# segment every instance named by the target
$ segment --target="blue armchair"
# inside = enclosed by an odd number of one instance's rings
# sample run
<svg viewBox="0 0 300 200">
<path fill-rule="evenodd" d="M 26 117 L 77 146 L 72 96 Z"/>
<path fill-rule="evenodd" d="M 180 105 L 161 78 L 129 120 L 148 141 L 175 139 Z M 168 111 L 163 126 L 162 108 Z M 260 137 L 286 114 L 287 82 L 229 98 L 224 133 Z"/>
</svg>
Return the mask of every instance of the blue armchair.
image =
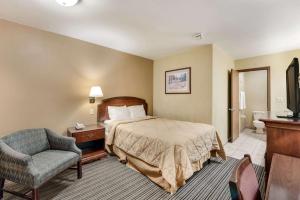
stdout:
<svg viewBox="0 0 300 200">
<path fill-rule="evenodd" d="M 34 200 L 39 200 L 39 195 L 38 188 L 43 184 L 61 172 L 74 165 L 77 164 L 77 176 L 79 180 L 82 176 L 81 157 L 81 151 L 75 144 L 75 139 L 67 137 L 60 136 L 48 129 L 26 129 L 28 130 L 23 130 L 4 137 L 0 139 L 0 199 L 3 199 L 3 192 L 7 192 L 25 198 L 31 198 Z M 22 194 L 4 189 L 4 183 L 6 179 L 16 183 L 28 186 L 32 189 L 32 197 L 28 197 L 26 194 Z"/>
</svg>

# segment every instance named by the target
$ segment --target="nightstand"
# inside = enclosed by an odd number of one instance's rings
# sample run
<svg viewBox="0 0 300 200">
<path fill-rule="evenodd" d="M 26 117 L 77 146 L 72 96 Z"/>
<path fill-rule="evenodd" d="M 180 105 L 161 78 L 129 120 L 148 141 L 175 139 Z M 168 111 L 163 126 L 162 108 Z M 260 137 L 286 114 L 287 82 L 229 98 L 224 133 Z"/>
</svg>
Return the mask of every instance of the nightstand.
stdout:
<svg viewBox="0 0 300 200">
<path fill-rule="evenodd" d="M 76 139 L 76 145 L 81 149 L 83 154 L 82 159 L 82 164 L 86 163 L 100 159 L 106 156 L 107 155 L 105 151 L 105 129 L 103 126 L 99 125 L 86 125 L 85 129 L 77 130 L 74 127 L 68 128 L 67 132 L 69 137 L 72 137 Z"/>
</svg>

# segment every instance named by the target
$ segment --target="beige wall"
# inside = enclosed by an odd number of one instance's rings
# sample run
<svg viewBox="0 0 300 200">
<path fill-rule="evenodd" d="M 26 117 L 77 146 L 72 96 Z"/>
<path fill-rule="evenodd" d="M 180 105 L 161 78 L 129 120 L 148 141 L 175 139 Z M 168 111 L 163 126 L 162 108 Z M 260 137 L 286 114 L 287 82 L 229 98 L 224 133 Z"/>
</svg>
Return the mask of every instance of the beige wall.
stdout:
<svg viewBox="0 0 300 200">
<path fill-rule="evenodd" d="M 245 112 L 246 118 L 245 123 L 245 127 L 253 128 L 253 111 L 267 111 L 267 72 L 266 70 L 263 70 L 259 71 L 252 71 L 243 73 L 244 75 L 244 88 L 246 99 L 246 107 Z"/>
<path fill-rule="evenodd" d="M 296 50 L 292 51 L 284 52 L 273 54 L 267 55 L 248 58 L 244 59 L 236 60 L 235 65 L 236 69 L 253 68 L 257 67 L 270 66 L 271 74 L 271 110 L 275 113 L 281 113 L 286 110 L 286 83 L 285 72 L 288 66 L 291 62 L 294 57 L 300 58 L 300 50 Z M 284 102 L 280 102 L 280 98 L 284 98 Z"/>
<path fill-rule="evenodd" d="M 198 122 L 211 123 L 212 115 L 211 116 L 212 104 L 212 44 L 198 47 L 186 52 L 154 61 L 153 84 L 153 93 L 154 115 L 174 119 Z M 191 67 L 192 94 L 165 94 L 165 71 L 178 68 L 182 68 L 185 67 Z"/>
<path fill-rule="evenodd" d="M 20 129 L 38 127 L 47 127 L 59 132 L 64 132 L 68 126 L 72 126 L 74 122 L 79 121 L 85 123 L 96 123 L 96 104 L 88 104 L 88 97 L 89 90 L 92 85 L 99 85 L 103 88 L 104 98 L 125 95 L 141 97 L 147 100 L 151 114 L 152 109 L 153 73 L 153 61 L 113 50 L 74 39 L 55 34 L 0 20 L 0 89 L 1 93 L 0 106 L 0 135 L 5 135 L 12 131 Z M 95 114 L 90 116 L 89 112 L 90 108 L 95 108 Z"/>
<path fill-rule="evenodd" d="M 74 39 L 55 34 L 0 20 L 0 90 L 2 95 L 0 102 L 0 135 L 4 135 L 12 131 L 25 128 L 42 127 L 48 127 L 60 132 L 65 131 L 67 126 L 72 126 L 74 122 L 79 121 L 86 123 L 96 123 L 96 104 L 90 105 L 87 98 L 89 89 L 92 85 L 100 85 L 104 93 L 104 98 L 115 96 L 127 95 L 145 98 L 149 104 L 151 114 L 153 97 L 154 114 L 159 116 L 196 122 L 212 123 L 221 135 L 223 143 L 227 141 L 227 126 L 228 122 L 227 115 L 228 70 L 234 66 L 238 69 L 271 66 L 271 111 L 282 111 L 286 108 L 285 71 L 293 57 L 300 57 L 300 50 L 286 52 L 237 60 L 233 63 L 232 58 L 216 45 L 204 45 L 183 53 L 156 60 L 153 68 L 153 61 Z M 164 94 L 164 71 L 182 67 L 192 67 L 192 94 Z M 89 115 L 90 107 L 94 109 L 95 115 Z M 285 102 L 277 101 L 283 97 Z"/>
<path fill-rule="evenodd" d="M 220 135 L 222 142 L 226 143 L 228 139 L 228 71 L 234 67 L 234 61 L 231 56 L 228 55 L 224 50 L 217 46 L 213 44 L 213 53 L 212 76 L 212 123 L 215 127 Z"/>
</svg>

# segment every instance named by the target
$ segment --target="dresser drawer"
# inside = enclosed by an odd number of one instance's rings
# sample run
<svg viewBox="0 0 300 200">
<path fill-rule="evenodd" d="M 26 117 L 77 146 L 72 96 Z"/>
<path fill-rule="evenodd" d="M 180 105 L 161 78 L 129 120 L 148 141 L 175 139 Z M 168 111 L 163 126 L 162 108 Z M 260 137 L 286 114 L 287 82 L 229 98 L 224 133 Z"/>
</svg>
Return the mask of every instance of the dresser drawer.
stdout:
<svg viewBox="0 0 300 200">
<path fill-rule="evenodd" d="M 76 133 L 73 134 L 73 138 L 74 136 L 76 140 L 76 143 L 80 143 L 92 141 L 96 140 L 103 139 L 105 138 L 105 134 L 104 130 L 90 130 L 92 131 L 87 131 Z"/>
</svg>

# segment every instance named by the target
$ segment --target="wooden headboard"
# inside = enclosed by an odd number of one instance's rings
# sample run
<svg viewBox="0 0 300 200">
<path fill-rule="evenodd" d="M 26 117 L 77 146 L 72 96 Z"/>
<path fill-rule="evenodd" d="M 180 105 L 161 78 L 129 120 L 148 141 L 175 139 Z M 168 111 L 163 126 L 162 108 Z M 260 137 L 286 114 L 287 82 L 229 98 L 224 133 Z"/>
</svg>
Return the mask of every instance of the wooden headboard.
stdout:
<svg viewBox="0 0 300 200">
<path fill-rule="evenodd" d="M 124 105 L 128 106 L 139 105 L 143 105 L 146 113 L 147 115 L 148 107 L 148 106 L 145 100 L 140 98 L 135 97 L 123 96 L 121 97 L 115 97 L 102 100 L 102 103 L 98 105 L 97 114 L 97 120 L 98 122 L 102 122 L 109 119 L 108 111 L 107 107 L 110 106 L 124 106 Z"/>
</svg>

